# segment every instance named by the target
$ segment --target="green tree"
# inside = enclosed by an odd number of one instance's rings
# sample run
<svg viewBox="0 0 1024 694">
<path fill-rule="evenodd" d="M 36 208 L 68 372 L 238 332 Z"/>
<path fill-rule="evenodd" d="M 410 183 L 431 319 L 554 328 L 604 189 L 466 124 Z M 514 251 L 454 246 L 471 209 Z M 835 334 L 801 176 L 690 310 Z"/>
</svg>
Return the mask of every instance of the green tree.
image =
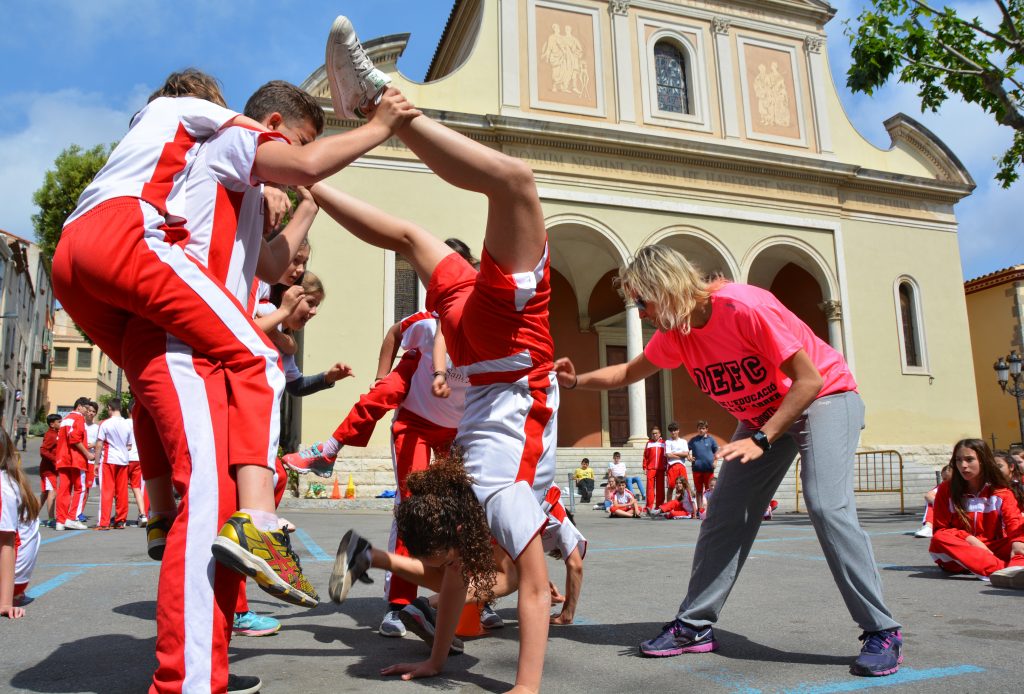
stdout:
<svg viewBox="0 0 1024 694">
<path fill-rule="evenodd" d="M 61 152 L 55 160 L 53 170 L 47 171 L 43 184 L 33 195 L 33 201 L 40 210 L 32 216 L 32 222 L 41 251 L 47 262 L 51 261 L 65 221 L 74 210 L 82 192 L 106 162 L 114 144 L 109 146 L 99 145 L 85 151 L 79 145 L 72 145 Z"/>
<path fill-rule="evenodd" d="M 953 7 L 937 8 L 919 0 L 872 0 L 856 19 L 856 26 L 846 22 L 846 33 L 852 43 L 852 64 L 847 74 L 847 84 L 853 91 L 871 94 L 895 75 L 900 82 L 917 85 L 922 110 L 936 111 L 952 93 L 979 106 L 999 123 L 1015 130 L 1012 145 L 1001 157 L 996 178 L 1006 188 L 1017 179 L 1024 157 L 1024 85 L 1017 76 L 1024 54 L 1024 0 L 992 0 L 1001 18 L 997 26 L 983 26 L 979 19 L 960 16 Z"/>
</svg>

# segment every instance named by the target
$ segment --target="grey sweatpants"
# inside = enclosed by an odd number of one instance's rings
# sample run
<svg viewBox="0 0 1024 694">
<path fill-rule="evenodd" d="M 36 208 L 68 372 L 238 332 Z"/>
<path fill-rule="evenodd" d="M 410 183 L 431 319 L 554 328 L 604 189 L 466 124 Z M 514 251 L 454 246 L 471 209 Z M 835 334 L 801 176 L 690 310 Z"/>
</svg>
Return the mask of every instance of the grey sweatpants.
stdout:
<svg viewBox="0 0 1024 694">
<path fill-rule="evenodd" d="M 773 443 L 770 450 L 758 459 L 742 465 L 737 459 L 723 463 L 708 514 L 699 532 L 687 594 L 679 608 L 678 618 L 692 628 L 700 629 L 715 623 L 753 544 L 763 518 L 763 514 L 798 452 L 801 457 L 801 480 L 808 513 L 830 569 L 852 618 L 865 632 L 899 628 L 883 602 L 881 584 L 869 538 L 858 522 L 853 491 L 854 456 L 864 421 L 864 405 L 858 393 L 849 392 L 818 398 L 783 436 Z M 754 432 L 741 423 L 732 440 L 748 437 Z"/>
</svg>

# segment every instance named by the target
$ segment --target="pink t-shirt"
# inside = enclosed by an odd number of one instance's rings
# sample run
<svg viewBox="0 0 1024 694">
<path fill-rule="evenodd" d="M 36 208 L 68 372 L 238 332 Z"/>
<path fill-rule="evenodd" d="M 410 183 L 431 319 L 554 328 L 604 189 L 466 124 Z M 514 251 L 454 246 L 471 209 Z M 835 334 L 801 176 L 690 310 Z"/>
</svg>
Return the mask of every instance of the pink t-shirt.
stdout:
<svg viewBox="0 0 1024 694">
<path fill-rule="evenodd" d="M 791 380 L 779 370 L 779 365 L 802 348 L 825 380 L 818 397 L 856 390 L 856 383 L 842 356 L 818 337 L 771 293 L 754 286 L 730 283 L 711 294 L 712 312 L 708 323 L 686 335 L 678 331 L 666 332 L 659 330 L 645 348 L 645 357 L 659 368 L 674 368 L 685 365 L 698 388 L 738 419 L 755 428 L 762 426 L 775 412 L 791 385 Z"/>
</svg>

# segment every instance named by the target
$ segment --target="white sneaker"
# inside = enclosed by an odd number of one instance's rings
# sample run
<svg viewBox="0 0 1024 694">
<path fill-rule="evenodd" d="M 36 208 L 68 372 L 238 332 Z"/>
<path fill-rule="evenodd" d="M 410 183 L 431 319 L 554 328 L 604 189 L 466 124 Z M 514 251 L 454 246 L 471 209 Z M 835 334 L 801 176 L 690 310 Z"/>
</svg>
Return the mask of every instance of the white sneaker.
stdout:
<svg viewBox="0 0 1024 694">
<path fill-rule="evenodd" d="M 72 520 L 68 519 L 64 524 L 64 529 L 84 530 L 88 527 L 86 524 L 76 520 Z"/>
<path fill-rule="evenodd" d="M 365 116 L 367 109 L 377 102 L 391 81 L 389 77 L 374 67 L 362 46 L 349 19 L 344 16 L 338 16 L 332 26 L 326 48 L 325 66 L 330 88 L 333 108 L 337 116 L 352 119 Z"/>
<path fill-rule="evenodd" d="M 491 604 L 489 603 L 483 605 L 481 612 L 481 626 L 486 629 L 490 630 L 503 628 L 504 624 L 502 617 L 496 613 Z"/>
<path fill-rule="evenodd" d="M 1010 566 L 990 574 L 989 578 L 992 585 L 996 587 L 1016 589 L 1024 589 L 1024 566 Z"/>
<path fill-rule="evenodd" d="M 404 637 L 406 634 L 406 628 L 400 619 L 398 610 L 393 610 L 386 613 L 379 628 L 379 632 L 381 636 L 392 637 Z"/>
<path fill-rule="evenodd" d="M 54 527 L 55 530 L 61 531 L 65 530 L 65 525 L 60 523 L 56 523 Z"/>
<path fill-rule="evenodd" d="M 926 525 L 921 527 L 918 531 L 914 533 L 914 537 L 921 538 L 931 538 L 933 535 L 933 530 L 931 526 Z"/>
</svg>

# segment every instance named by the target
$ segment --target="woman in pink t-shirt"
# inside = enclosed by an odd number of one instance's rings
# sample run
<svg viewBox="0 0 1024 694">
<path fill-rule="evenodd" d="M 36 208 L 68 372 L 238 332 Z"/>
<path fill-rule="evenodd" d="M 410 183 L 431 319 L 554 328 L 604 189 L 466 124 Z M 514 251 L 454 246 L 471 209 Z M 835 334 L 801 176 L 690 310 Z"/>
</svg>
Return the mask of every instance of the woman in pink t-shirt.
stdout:
<svg viewBox="0 0 1024 694">
<path fill-rule="evenodd" d="M 610 391 L 640 381 L 662 369 L 686 368 L 698 388 L 739 420 L 731 442 L 719 450 L 724 460 L 715 493 L 715 503 L 698 538 L 688 590 L 676 618 L 655 638 L 640 644 L 641 654 L 656 657 L 717 650 L 713 627 L 760 528 L 763 513 L 798 452 L 801 457 L 801 475 L 808 512 L 837 585 L 852 616 L 864 632 L 862 652 L 850 668 L 853 675 L 876 676 L 896 673 L 902 658 L 902 634 L 882 600 L 881 583 L 868 537 L 857 520 L 853 488 L 853 459 L 864 418 L 864 406 L 843 356 L 819 338 L 772 294 L 760 288 L 718 280 L 706 283 L 681 253 L 665 246 L 642 247 L 618 280 L 624 295 L 659 329 L 641 354 L 628 362 L 577 375 L 569 358 L 554 362 L 561 387 Z"/>
</svg>

